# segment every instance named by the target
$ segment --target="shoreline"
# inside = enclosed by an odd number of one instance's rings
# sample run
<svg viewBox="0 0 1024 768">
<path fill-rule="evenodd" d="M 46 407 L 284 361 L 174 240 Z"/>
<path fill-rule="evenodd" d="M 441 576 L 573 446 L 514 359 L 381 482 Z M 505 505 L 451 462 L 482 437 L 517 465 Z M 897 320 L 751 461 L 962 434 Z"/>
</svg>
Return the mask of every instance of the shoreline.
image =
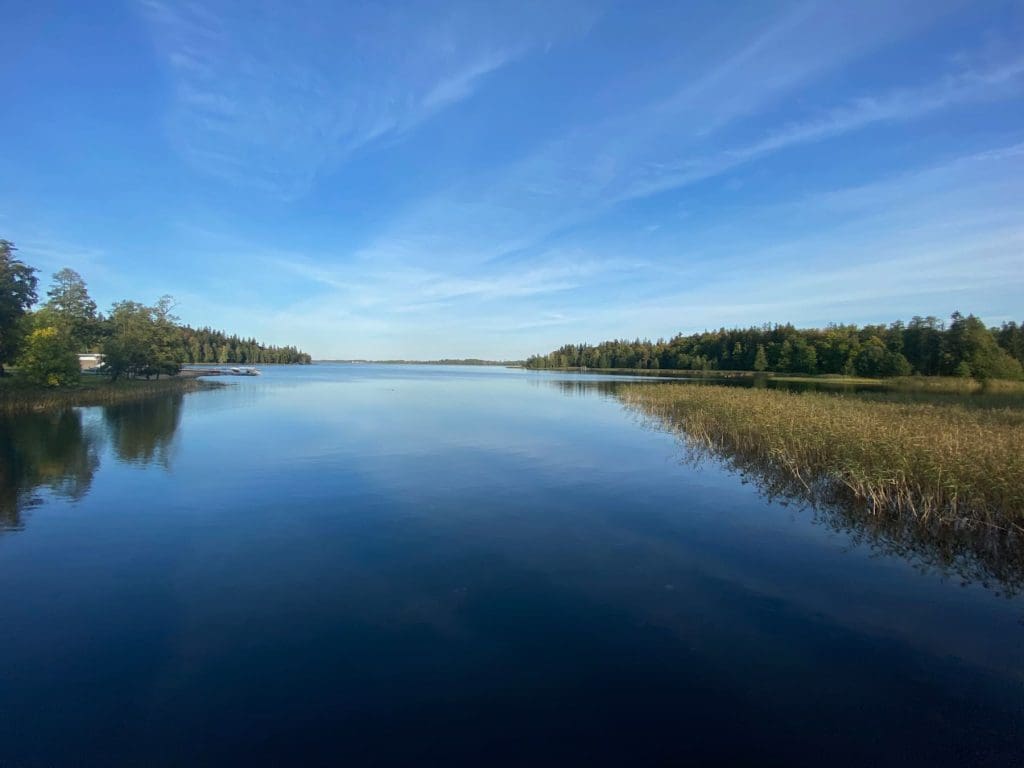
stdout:
<svg viewBox="0 0 1024 768">
<path fill-rule="evenodd" d="M 778 390 L 671 386 L 653 388 L 632 383 L 619 394 L 624 404 L 678 434 L 697 455 L 706 452 L 721 457 L 749 476 L 760 477 L 775 493 L 814 502 L 844 498 L 879 516 L 907 517 L 955 531 L 977 526 L 998 530 L 1017 541 L 1024 532 L 1024 411 L 1011 409 L 968 409 L 956 404 L 936 405 L 855 399 L 820 393 L 791 393 Z"/>
<path fill-rule="evenodd" d="M 83 377 L 83 383 L 73 388 L 46 388 L 30 386 L 12 382 L 0 382 L 0 415 L 57 410 L 76 407 L 90 407 L 137 401 L 169 394 L 182 394 L 225 387 L 225 383 L 205 381 L 193 376 L 176 376 L 158 379 L 135 379 L 112 382 L 103 377 L 96 377 L 100 381 L 90 381 L 88 377 Z"/>
<path fill-rule="evenodd" d="M 619 376 L 628 376 L 683 380 L 696 380 L 771 381 L 789 383 L 802 383 L 842 387 L 874 387 L 880 389 L 957 394 L 968 394 L 986 391 L 1010 393 L 1024 393 L 1024 382 L 1004 379 L 982 379 L 941 376 L 908 376 L 884 378 L 873 378 L 832 374 L 798 374 L 779 372 L 661 369 L 595 368 L 562 367 L 558 368 L 533 368 L 523 366 L 524 370 L 540 373 L 548 372 Z"/>
</svg>

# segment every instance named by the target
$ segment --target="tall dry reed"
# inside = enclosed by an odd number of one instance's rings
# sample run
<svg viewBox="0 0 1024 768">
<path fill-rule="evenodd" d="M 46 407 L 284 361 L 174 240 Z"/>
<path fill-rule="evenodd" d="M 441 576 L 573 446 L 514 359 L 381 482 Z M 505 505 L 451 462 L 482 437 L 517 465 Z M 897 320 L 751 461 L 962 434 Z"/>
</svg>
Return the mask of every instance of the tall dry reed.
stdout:
<svg viewBox="0 0 1024 768">
<path fill-rule="evenodd" d="M 666 384 L 656 386 L 632 385 L 622 388 L 619 396 L 630 406 L 677 429 L 692 447 L 728 457 L 744 471 L 759 471 L 764 477 L 784 478 L 812 499 L 826 493 L 843 495 L 859 502 L 874 514 L 912 515 L 920 520 L 955 526 L 992 526 L 1019 535 L 1024 532 L 1024 410 L 1010 408 L 980 409 L 951 404 L 882 402 L 825 393 L 793 393 L 776 390 Z"/>
</svg>

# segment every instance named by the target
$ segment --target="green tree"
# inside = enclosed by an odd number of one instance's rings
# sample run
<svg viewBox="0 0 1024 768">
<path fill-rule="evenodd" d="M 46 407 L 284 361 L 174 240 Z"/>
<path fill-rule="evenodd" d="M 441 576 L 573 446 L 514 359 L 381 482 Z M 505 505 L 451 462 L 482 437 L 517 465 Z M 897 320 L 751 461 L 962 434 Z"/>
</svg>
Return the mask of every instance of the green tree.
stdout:
<svg viewBox="0 0 1024 768">
<path fill-rule="evenodd" d="M 762 372 L 768 369 L 768 362 L 765 350 L 763 344 L 757 344 L 756 353 L 753 367 L 755 371 Z"/>
<path fill-rule="evenodd" d="M 1002 323 L 1002 325 L 998 331 L 994 331 L 998 343 L 1004 350 L 1020 363 L 1024 364 L 1024 323 L 1018 325 L 1015 321 Z"/>
<path fill-rule="evenodd" d="M 178 317 L 172 314 L 174 303 L 172 296 L 163 295 L 152 310 L 154 326 L 153 334 L 152 367 L 158 379 L 161 374 L 174 375 L 180 372 L 184 354 L 180 347 L 180 330 L 177 325 Z"/>
<path fill-rule="evenodd" d="M 526 361 L 526 367 L 595 366 L 624 368 L 645 367 L 684 370 L 748 368 L 789 372 L 882 376 L 897 376 L 915 372 L 925 375 L 950 374 L 974 375 L 984 378 L 1016 378 L 1023 375 L 1018 364 L 1024 364 L 1024 329 L 1016 323 L 1005 323 L 999 328 L 987 329 L 976 317 L 956 315 L 948 329 L 935 317 L 915 317 L 908 323 L 897 321 L 887 325 L 830 325 L 823 329 L 798 329 L 790 324 L 706 331 L 686 336 L 679 334 L 668 341 L 615 339 L 594 345 L 567 345 L 548 354 L 533 356 Z"/>
<path fill-rule="evenodd" d="M 857 374 L 866 377 L 889 377 L 910 375 L 911 369 L 905 357 L 900 353 L 892 352 L 878 336 L 871 336 L 861 347 L 854 360 L 854 367 Z"/>
<path fill-rule="evenodd" d="M 26 338 L 22 351 L 17 360 L 20 375 L 28 381 L 41 386 L 53 387 L 66 386 L 78 383 L 80 374 L 80 366 L 77 355 L 71 346 L 67 336 L 54 327 L 42 327 L 31 331 Z"/>
<path fill-rule="evenodd" d="M 165 295 L 154 308 L 131 301 L 123 301 L 114 305 L 108 323 L 108 337 L 104 344 L 105 363 L 115 380 L 121 376 L 131 377 L 173 374 L 179 372 L 184 355 L 180 342 L 180 331 L 176 325 L 176 319 L 171 312 L 173 300 Z"/>
<path fill-rule="evenodd" d="M 17 356 L 19 344 L 22 337 L 20 321 L 37 299 L 36 289 L 38 282 L 35 274 L 36 270 L 14 257 L 15 246 L 9 241 L 0 238 L 0 376 L 4 375 L 4 364 L 10 362 Z"/>
<path fill-rule="evenodd" d="M 95 303 L 89 294 L 85 283 L 81 276 L 72 269 L 64 268 L 54 274 L 51 286 L 47 292 L 48 300 L 44 308 L 52 315 L 54 325 L 67 336 L 76 352 L 86 351 L 95 343 L 98 329 Z"/>
<path fill-rule="evenodd" d="M 946 372 L 955 375 L 964 375 L 967 370 L 971 376 L 981 379 L 1020 379 L 1022 375 L 1022 365 L 999 346 L 993 333 L 974 315 L 963 316 L 959 313 L 954 313 L 943 346 L 943 364 Z"/>
<path fill-rule="evenodd" d="M 774 370 L 781 372 L 788 372 L 792 370 L 793 360 L 793 345 L 790 339 L 786 338 L 782 343 L 779 356 Z"/>
<path fill-rule="evenodd" d="M 942 344 L 943 330 L 941 321 L 937 318 L 930 316 L 925 318 L 914 316 L 903 332 L 904 342 L 903 351 L 916 373 L 923 375 L 937 375 L 940 371 L 942 359 Z"/>
<path fill-rule="evenodd" d="M 145 371 L 152 342 L 152 319 L 150 309 L 139 303 L 126 300 L 113 305 L 108 322 L 108 336 L 103 346 L 104 362 L 114 381 L 122 376 L 132 378 Z"/>
<path fill-rule="evenodd" d="M 817 354 L 815 348 L 803 338 L 798 338 L 793 346 L 792 370 L 799 373 L 812 374 L 817 373 Z"/>
</svg>

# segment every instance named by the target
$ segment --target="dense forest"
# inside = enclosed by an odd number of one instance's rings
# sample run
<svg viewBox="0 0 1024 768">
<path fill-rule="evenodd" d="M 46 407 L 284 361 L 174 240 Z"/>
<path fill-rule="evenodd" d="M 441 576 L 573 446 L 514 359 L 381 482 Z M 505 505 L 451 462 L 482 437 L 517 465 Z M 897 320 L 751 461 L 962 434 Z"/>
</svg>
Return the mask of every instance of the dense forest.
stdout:
<svg viewBox="0 0 1024 768">
<path fill-rule="evenodd" d="M 689 335 L 678 335 L 669 340 L 614 340 L 595 344 L 568 344 L 546 355 L 531 356 L 525 363 L 529 369 L 564 368 L 766 371 L 791 374 L 838 374 L 871 377 L 903 376 L 912 374 L 961 376 L 982 379 L 1021 379 L 1024 375 L 1024 323 L 1008 322 L 997 328 L 989 328 L 974 315 L 953 314 L 948 324 L 934 317 L 915 317 L 908 323 L 898 321 L 888 325 L 831 325 L 822 329 L 799 329 L 790 324 L 710 331 Z"/>
<path fill-rule="evenodd" d="M 4 364 L 13 363 L 24 381 L 45 386 L 64 386 L 78 382 L 80 370 L 78 353 L 98 352 L 104 355 L 104 366 L 114 379 L 177 374 L 184 363 L 310 363 L 310 356 L 296 348 L 270 346 L 207 328 L 197 329 L 182 325 L 173 313 L 174 300 L 165 295 L 153 307 L 129 300 L 116 302 L 106 316 L 99 312 L 80 274 L 66 267 L 55 274 L 45 300 L 39 305 L 37 270 L 16 258 L 14 244 L 0 238 L 0 377 L 4 374 Z"/>
<path fill-rule="evenodd" d="M 180 326 L 181 342 L 181 358 L 185 363 L 250 364 L 308 364 L 312 361 L 310 355 L 292 346 L 281 347 L 261 344 L 252 338 L 246 339 L 208 328 L 195 329 L 188 326 Z"/>
</svg>

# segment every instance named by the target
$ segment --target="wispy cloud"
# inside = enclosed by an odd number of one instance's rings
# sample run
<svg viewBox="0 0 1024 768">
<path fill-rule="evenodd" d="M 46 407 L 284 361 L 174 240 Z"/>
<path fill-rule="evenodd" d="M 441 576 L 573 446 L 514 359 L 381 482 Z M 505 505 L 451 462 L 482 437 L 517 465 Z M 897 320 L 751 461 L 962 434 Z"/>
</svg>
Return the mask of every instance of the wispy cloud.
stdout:
<svg viewBox="0 0 1024 768">
<path fill-rule="evenodd" d="M 502 299 L 531 297 L 571 290 L 597 278 L 629 272 L 645 266 L 641 260 L 595 259 L 581 254 L 545 253 L 543 266 L 526 269 L 495 269 L 464 274 L 445 272 L 413 266 L 391 267 L 378 270 L 361 265 L 327 267 L 321 262 L 298 254 L 270 255 L 265 260 L 270 267 L 296 275 L 330 291 L 334 299 L 347 306 L 408 313 L 422 309 L 435 309 L 456 300 L 484 303 Z"/>
<path fill-rule="evenodd" d="M 937 81 L 918 88 L 902 88 L 876 96 L 865 96 L 828 112 L 823 118 L 789 126 L 761 141 L 736 153 L 738 157 L 749 158 L 797 144 L 821 140 L 863 128 L 875 123 L 911 120 L 927 114 L 954 106 L 1005 96 L 1017 96 L 1024 84 L 1024 56 L 990 69 L 965 71 L 944 76 Z"/>
<path fill-rule="evenodd" d="M 937 80 L 916 88 L 900 88 L 878 95 L 861 97 L 827 111 L 823 116 L 802 122 L 788 124 L 749 144 L 708 153 L 704 150 L 694 159 L 672 162 L 648 161 L 638 179 L 626 181 L 619 194 L 612 196 L 615 202 L 644 197 L 701 182 L 776 152 L 841 136 L 876 124 L 914 120 L 944 109 L 986 100 L 1019 96 L 1024 90 L 1024 58 L 1018 58 L 984 70 L 973 70 L 940 76 Z"/>
<path fill-rule="evenodd" d="M 987 68 L 940 74 L 920 86 L 891 88 L 875 95 L 855 98 L 802 121 L 764 129 L 765 136 L 735 146 L 702 130 L 709 122 L 722 124 L 737 115 L 737 105 L 727 97 L 720 113 L 706 100 L 705 88 L 684 89 L 691 99 L 699 99 L 706 111 L 697 110 L 698 103 L 674 97 L 670 111 L 662 99 L 631 113 L 571 133 L 511 165 L 457 184 L 443 193 L 423 200 L 399 217 L 358 255 L 365 261 L 403 263 L 430 255 L 431 261 L 467 266 L 520 255 L 543 244 L 548 237 L 604 215 L 622 204 L 695 185 L 780 152 L 838 137 L 879 124 L 911 121 L 944 110 L 985 100 L 1016 97 L 1024 86 L 1024 59 L 1014 59 Z M 743 68 L 761 64 L 756 55 L 742 52 L 712 80 L 754 76 Z M 813 64 L 809 62 L 801 69 L 792 63 L 784 69 L 792 76 L 771 82 L 781 93 L 812 76 Z M 768 37 L 777 46 L 788 42 L 782 31 L 806 31 L 789 21 Z M 765 44 L 761 39 L 751 45 L 759 53 Z M 821 67 L 834 66 L 830 58 Z"/>
<path fill-rule="evenodd" d="M 21 257 L 40 271 L 40 278 L 45 279 L 47 273 L 51 273 L 67 267 L 93 277 L 109 277 L 110 270 L 107 264 L 107 255 L 102 248 L 70 242 L 46 236 L 30 236 L 19 239 L 17 243 Z"/>
<path fill-rule="evenodd" d="M 1010 3 L 982 12 L 967 0 L 826 2 L 613 4 L 600 0 L 409 3 L 235 3 L 230 0 L 135 0 L 163 79 L 138 89 L 122 131 L 96 143 L 124 150 L 89 157 L 70 144 L 2 199 L 11 235 L 42 268 L 71 265 L 94 277 L 103 271 L 127 296 L 167 289 L 180 297 L 190 322 L 215 323 L 331 356 L 522 355 L 571 338 L 668 333 L 710 323 L 855 319 L 851 312 L 947 311 L 958 296 L 980 297 L 997 312 L 1012 311 L 1011 289 L 1020 288 L 1024 140 L 1024 67 Z M 30 231 L 100 237 L 105 222 L 117 221 L 100 253 L 17 232 L 48 204 L 57 212 Z M 112 169 L 95 201 L 81 194 L 98 167 Z M 60 132 L 74 136 L 110 124 L 109 113 Z M 154 93 L 165 131 L 149 137 Z M 5 146 L 27 145 L 28 131 L 7 130 Z M 37 130 L 36 152 L 60 138 Z M 47 80 L 38 78 L 21 90 L 45 95 Z M 62 186 L 64 172 L 80 177 L 74 186 Z M 158 173 L 167 186 L 145 188 Z M 137 172 L 152 157 L 151 176 Z"/>
<path fill-rule="evenodd" d="M 662 329 L 693 331 L 712 324 L 740 324 L 787 320 L 810 325 L 841 319 L 864 322 L 886 321 L 916 313 L 947 312 L 956 308 L 993 313 L 985 319 L 995 321 L 1020 309 L 1017 297 L 1024 288 L 1024 213 L 1016 201 L 1024 197 L 1024 148 L 1017 144 L 958 157 L 911 172 L 902 171 L 869 184 L 837 189 L 735 214 L 728 223 L 708 222 L 695 233 L 680 262 L 688 264 L 686 279 L 665 280 L 640 304 L 616 306 L 600 318 L 584 313 L 578 320 L 583 327 L 602 323 L 620 333 L 650 334 Z M 779 235 L 778 221 L 801 220 L 798 234 Z"/>
<path fill-rule="evenodd" d="M 487 7 L 468 4 L 437 13 L 427 7 L 313 3 L 309 0 L 280 6 L 234 7 L 211 0 L 186 3 L 140 0 L 172 82 L 174 99 L 168 122 L 176 146 L 199 170 L 292 198 L 307 191 L 318 174 L 336 166 L 367 144 L 406 133 L 438 113 L 471 96 L 488 76 L 530 52 L 588 27 L 593 13 L 568 3 L 544 19 L 532 3 Z"/>
<path fill-rule="evenodd" d="M 672 333 L 683 321 L 762 322 L 791 306 L 794 319 L 817 320 L 832 302 L 876 308 L 901 300 L 914 307 L 919 296 L 941 304 L 956 295 L 958 281 L 979 290 L 998 285 L 1019 255 L 1021 221 L 995 200 L 1008 160 L 1019 161 L 1014 146 L 963 157 L 948 164 L 858 189 L 822 193 L 816 204 L 817 235 L 789 243 L 773 241 L 755 212 L 746 223 L 763 238 L 759 244 L 735 235 L 745 220 L 692 222 L 685 238 L 677 224 L 643 221 L 644 245 L 620 233 L 603 244 L 576 235 L 579 228 L 647 197 L 693 186 L 762 159 L 878 126 L 902 123 L 992 100 L 1018 98 L 1023 84 L 1024 60 L 1014 56 L 981 64 L 938 62 L 906 82 L 833 95 L 825 88 L 807 105 L 778 109 L 817 81 L 920 23 L 920 16 L 876 5 L 870 12 L 895 14 L 891 24 L 861 23 L 823 6 L 800 6 L 767 28 L 753 29 L 690 81 L 606 118 L 579 124 L 514 161 L 462 179 L 403 210 L 360 246 L 321 256 L 284 255 L 275 266 L 316 287 L 315 295 L 292 308 L 324 325 L 383 329 L 432 355 L 455 351 L 429 340 L 439 334 L 447 340 L 507 328 L 506 354 L 522 354 L 516 334 L 537 339 L 544 328 L 556 333 Z M 505 61 L 503 53 L 439 82 L 423 101 L 446 103 Z M 278 320 L 308 334 L 311 325 L 281 316 Z M 933 277 L 920 277 L 930 257 L 936 259 Z M 774 264 L 771 279 L 762 278 L 764 263 Z M 973 272 L 963 266 L 972 257 L 981 267 Z M 717 227 L 714 239 L 699 234 Z"/>
<path fill-rule="evenodd" d="M 484 54 L 479 60 L 470 63 L 466 68 L 447 77 L 436 83 L 424 96 L 421 101 L 422 112 L 424 118 L 437 110 L 466 98 L 471 95 L 484 77 L 519 57 L 524 52 L 521 48 L 519 51 L 495 51 Z"/>
<path fill-rule="evenodd" d="M 820 325 L 838 319 L 863 322 L 886 322 L 913 314 L 974 308 L 961 306 L 963 301 L 982 292 L 1024 291 L 1024 274 L 1020 271 L 1024 234 L 1024 225 L 999 231 L 972 233 L 946 241 L 923 239 L 910 243 L 890 243 L 885 238 L 869 240 L 871 249 L 867 259 L 859 248 L 830 247 L 830 259 L 823 263 L 815 261 L 813 268 L 782 267 L 769 273 L 753 270 L 721 280 L 701 281 L 699 288 L 658 297 L 641 307 L 614 312 L 614 322 L 625 328 L 656 325 L 670 326 L 673 330 L 695 331 L 707 326 L 710 317 L 720 324 L 751 324 L 790 320 L 807 325 Z M 814 251 L 803 250 L 799 261 L 806 265 Z"/>
</svg>

